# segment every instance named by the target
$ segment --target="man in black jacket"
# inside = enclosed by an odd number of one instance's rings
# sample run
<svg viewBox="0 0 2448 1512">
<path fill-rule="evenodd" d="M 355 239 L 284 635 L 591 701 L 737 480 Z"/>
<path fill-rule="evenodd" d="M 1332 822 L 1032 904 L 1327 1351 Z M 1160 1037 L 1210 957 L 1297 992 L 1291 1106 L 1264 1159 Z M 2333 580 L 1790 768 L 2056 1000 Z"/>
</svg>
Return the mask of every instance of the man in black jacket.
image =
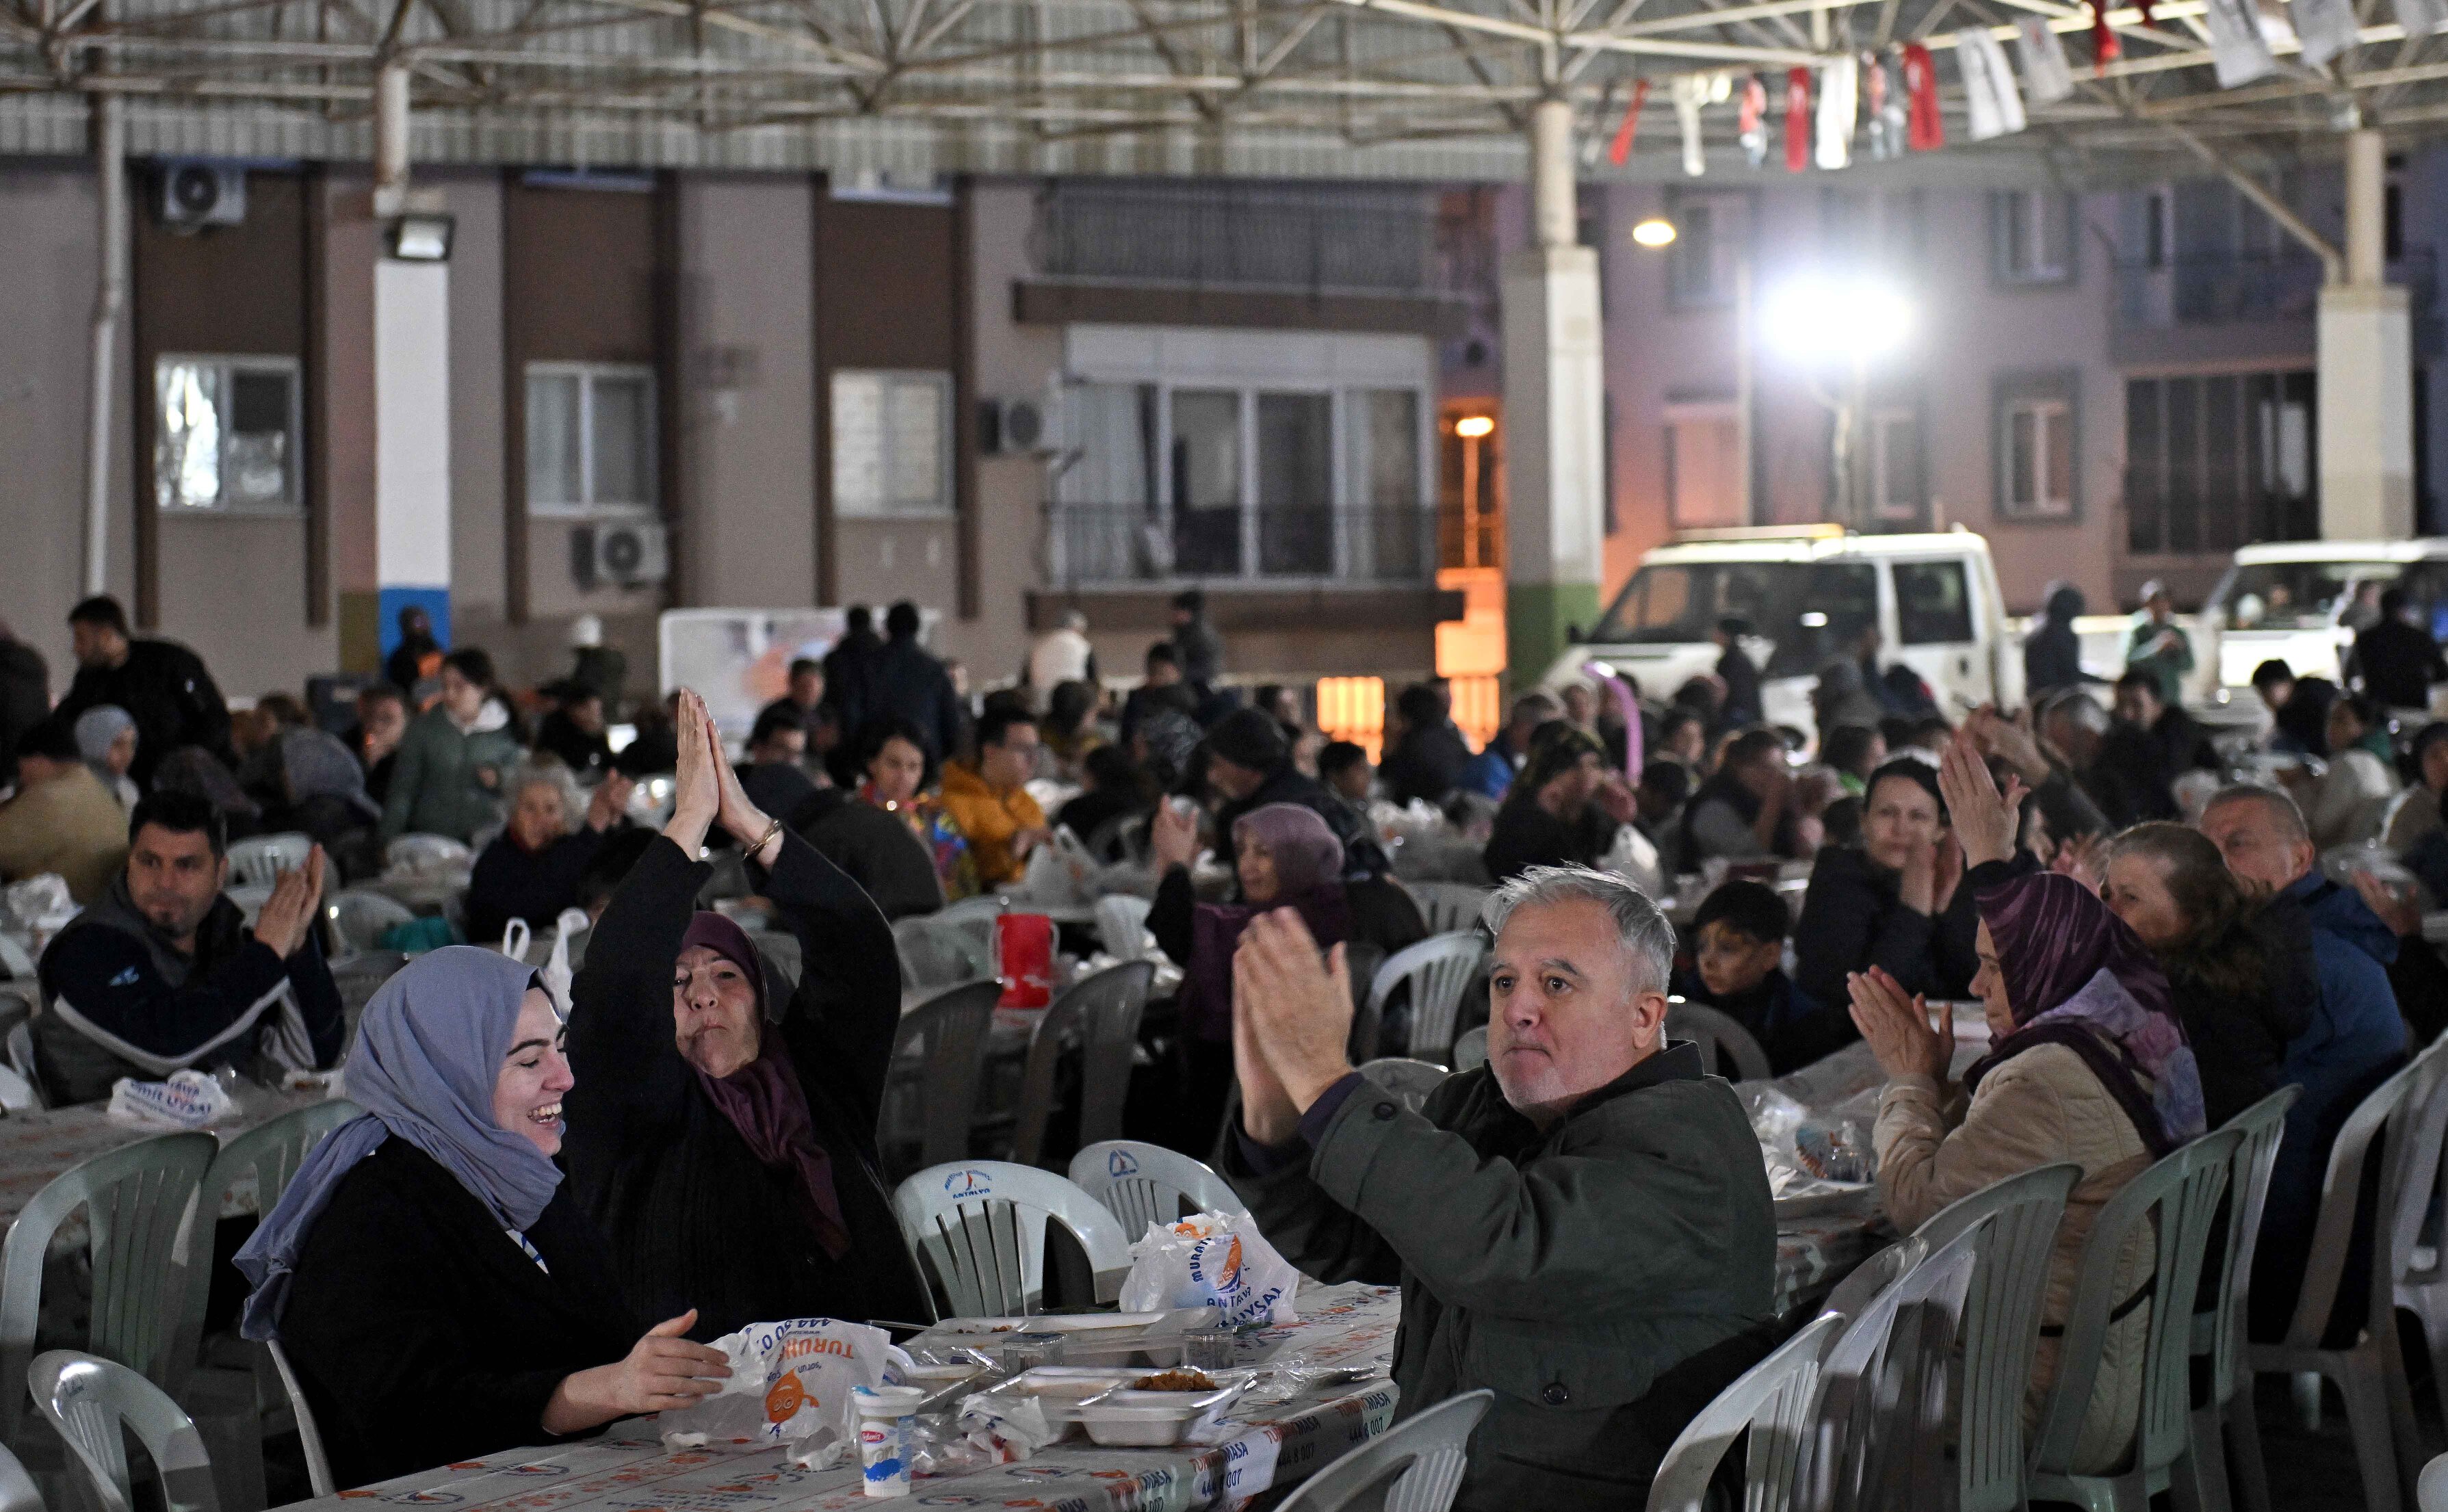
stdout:
<svg viewBox="0 0 2448 1512">
<path fill-rule="evenodd" d="M 922 617 L 914 603 L 904 600 L 892 604 L 886 617 L 888 639 L 871 661 L 869 686 L 859 707 L 862 725 L 893 716 L 910 720 L 924 736 L 930 769 L 947 756 L 960 755 L 966 741 L 966 720 L 961 700 L 944 663 L 918 644 Z"/>
<path fill-rule="evenodd" d="M 839 727 L 854 745 L 856 736 L 871 711 L 869 701 L 873 677 L 873 662 L 884 645 L 872 626 L 872 613 L 862 603 L 847 610 L 845 634 L 823 658 L 821 668 L 823 689 L 819 703 L 832 710 Z"/>
<path fill-rule="evenodd" d="M 1473 754 L 1464 737 L 1450 718 L 1448 697 L 1439 686 L 1416 682 L 1405 688 L 1395 700 L 1400 731 L 1379 765 L 1379 775 L 1393 801 L 1406 804 L 1415 799 L 1434 804 L 1440 802 L 1458 786 Z"/>
<path fill-rule="evenodd" d="M 68 619 L 79 670 L 57 712 L 69 720 L 91 707 L 109 703 L 126 710 L 136 722 L 140 738 L 131 775 L 141 789 L 149 791 L 154 769 L 171 751 L 187 746 L 201 747 L 225 762 L 233 761 L 228 706 L 201 660 L 188 648 L 167 641 L 132 639 L 124 608 L 107 595 L 88 598 L 72 607 Z"/>
<path fill-rule="evenodd" d="M 2448 664 L 2431 635 L 2406 618 L 2407 599 L 2402 588 L 2391 586 L 2380 594 L 2380 619 L 2357 635 L 2345 672 L 2350 685 L 2359 676 L 2364 694 L 2390 708 L 2428 709 L 2431 684 L 2448 680 Z"/>
<path fill-rule="evenodd" d="M 1294 803 L 1318 813 L 1345 848 L 1345 880 L 1384 877 L 1391 866 L 1363 816 L 1317 780 L 1297 771 L 1281 727 L 1269 714 L 1252 707 L 1234 711 L 1210 731 L 1204 742 L 1209 784 L 1226 800 L 1214 814 L 1214 828 L 1225 865 L 1236 865 L 1237 847 L 1233 835 L 1234 824 L 1247 813 L 1272 803 Z"/>
<path fill-rule="evenodd" d="M 302 869 L 283 874 L 251 928 L 222 890 L 228 872 L 221 816 L 207 801 L 190 794 L 163 792 L 141 801 L 130 820 L 130 850 L 124 872 L 43 953 L 39 974 L 48 1010 L 33 1021 L 37 1067 L 52 1105 L 106 1100 L 119 1077 L 158 1081 L 182 1068 L 231 1065 L 272 1082 L 287 1070 L 329 1067 L 341 1052 L 344 1024 L 340 997 L 311 928 L 321 895 L 325 857 L 316 847 Z"/>
</svg>

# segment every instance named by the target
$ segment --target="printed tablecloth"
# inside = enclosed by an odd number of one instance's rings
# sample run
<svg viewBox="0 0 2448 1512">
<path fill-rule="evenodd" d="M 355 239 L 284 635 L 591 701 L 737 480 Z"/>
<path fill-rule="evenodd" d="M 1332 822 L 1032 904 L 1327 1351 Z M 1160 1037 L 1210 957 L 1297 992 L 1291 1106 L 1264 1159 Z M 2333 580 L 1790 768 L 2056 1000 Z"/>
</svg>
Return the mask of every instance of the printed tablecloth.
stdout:
<svg viewBox="0 0 2448 1512">
<path fill-rule="evenodd" d="M 1027 1509 L 1042 1512 L 1180 1512 L 1233 1503 L 1301 1479 L 1389 1425 L 1396 1402 L 1392 1384 L 1381 1379 L 1235 1409 L 1232 1420 L 1240 1429 L 1221 1445 L 1154 1449 L 1109 1448 L 1080 1442 L 970 1475 L 918 1479 L 907 1505 Z M 662 1450 L 649 1420 L 631 1420 L 590 1442 L 560 1447 L 509 1450 L 297 1505 L 324 1512 L 352 1512 L 352 1503 L 457 1507 L 467 1512 L 843 1512 L 870 1506 L 857 1467 L 802 1471 L 787 1465 L 779 1447 L 742 1454 Z M 1241 1351 L 1257 1364 L 1300 1358 L 1312 1365 L 1368 1365 L 1388 1352 L 1400 1305 L 1395 1288 L 1310 1285 L 1299 1295 L 1300 1322 L 1243 1339 Z"/>
<path fill-rule="evenodd" d="M 60 1109 L 35 1111 L 0 1118 L 0 1231 L 5 1231 L 30 1199 L 59 1175 L 88 1158 L 172 1130 L 114 1120 L 105 1114 L 106 1104 L 93 1103 Z M 249 1086 L 239 1091 L 237 1110 L 208 1131 L 223 1143 L 287 1112 L 324 1101 L 321 1093 L 288 1093 Z M 220 1215 L 231 1216 L 255 1211 L 250 1180 L 244 1193 L 234 1190 Z"/>
</svg>

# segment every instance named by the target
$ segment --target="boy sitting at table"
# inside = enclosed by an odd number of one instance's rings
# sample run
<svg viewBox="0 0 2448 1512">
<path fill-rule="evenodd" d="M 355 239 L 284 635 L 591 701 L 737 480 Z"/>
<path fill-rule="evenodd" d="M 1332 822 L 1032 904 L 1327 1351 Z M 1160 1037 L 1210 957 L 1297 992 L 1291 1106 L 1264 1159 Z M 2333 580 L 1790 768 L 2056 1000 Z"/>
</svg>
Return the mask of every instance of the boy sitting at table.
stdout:
<svg viewBox="0 0 2448 1512">
<path fill-rule="evenodd" d="M 1691 933 L 1693 968 L 1677 973 L 1675 992 L 1687 1002 L 1713 1008 L 1735 1020 L 1762 1045 L 1777 1076 L 1807 1064 L 1858 1036 L 1846 1013 L 1827 1013 L 1794 985 L 1781 966 L 1791 917 L 1786 904 L 1773 889 L 1755 881 L 1738 880 L 1719 886 L 1701 902 Z"/>
</svg>

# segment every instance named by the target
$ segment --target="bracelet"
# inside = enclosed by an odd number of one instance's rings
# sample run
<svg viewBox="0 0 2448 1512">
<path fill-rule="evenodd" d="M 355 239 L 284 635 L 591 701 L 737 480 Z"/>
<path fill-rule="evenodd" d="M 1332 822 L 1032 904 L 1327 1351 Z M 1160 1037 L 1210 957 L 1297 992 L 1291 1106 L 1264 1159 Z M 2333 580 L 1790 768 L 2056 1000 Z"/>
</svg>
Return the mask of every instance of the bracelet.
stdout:
<svg viewBox="0 0 2448 1512">
<path fill-rule="evenodd" d="M 768 828 L 755 843 L 747 850 L 747 855 L 753 857 L 761 854 L 767 845 L 771 843 L 781 833 L 785 827 L 784 821 L 780 818 L 774 818 Z"/>
</svg>

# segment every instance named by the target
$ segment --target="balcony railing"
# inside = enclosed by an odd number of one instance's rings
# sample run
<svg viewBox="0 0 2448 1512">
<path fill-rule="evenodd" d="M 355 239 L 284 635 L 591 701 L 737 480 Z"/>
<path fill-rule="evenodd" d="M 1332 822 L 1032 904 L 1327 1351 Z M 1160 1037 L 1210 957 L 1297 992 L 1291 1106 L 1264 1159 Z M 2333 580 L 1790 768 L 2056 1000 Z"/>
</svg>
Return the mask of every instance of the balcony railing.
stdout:
<svg viewBox="0 0 2448 1512">
<path fill-rule="evenodd" d="M 1291 580 L 1417 584 L 1434 580 L 1438 540 L 1436 511 L 1426 507 L 1233 507 L 1199 508 L 1151 508 L 1145 506 L 1055 503 L 1046 505 L 1045 572 L 1051 586 L 1151 584 L 1192 579 Z"/>
<path fill-rule="evenodd" d="M 2309 321 L 2315 316 L 2324 271 L 2319 258 L 2307 250 L 2290 245 L 2264 254 L 2181 258 L 2153 266 L 2138 262 L 2120 263 L 2115 267 L 2118 319 L 2124 325 L 2149 327 L 2212 325 L 2269 321 Z M 2407 287 L 2415 319 L 2428 319 L 2436 299 L 2436 259 L 2431 247 L 2409 247 L 2389 265 L 2390 281 Z"/>
<path fill-rule="evenodd" d="M 1435 248 L 1435 210 L 1427 191 L 1407 185 L 1239 183 L 1208 180 L 1185 184 L 1123 181 L 1064 180 L 1050 185 L 1040 198 L 1032 245 L 1039 269 L 1048 278 L 1157 285 L 1401 295 L 1434 293 L 1444 278 Z"/>
</svg>

